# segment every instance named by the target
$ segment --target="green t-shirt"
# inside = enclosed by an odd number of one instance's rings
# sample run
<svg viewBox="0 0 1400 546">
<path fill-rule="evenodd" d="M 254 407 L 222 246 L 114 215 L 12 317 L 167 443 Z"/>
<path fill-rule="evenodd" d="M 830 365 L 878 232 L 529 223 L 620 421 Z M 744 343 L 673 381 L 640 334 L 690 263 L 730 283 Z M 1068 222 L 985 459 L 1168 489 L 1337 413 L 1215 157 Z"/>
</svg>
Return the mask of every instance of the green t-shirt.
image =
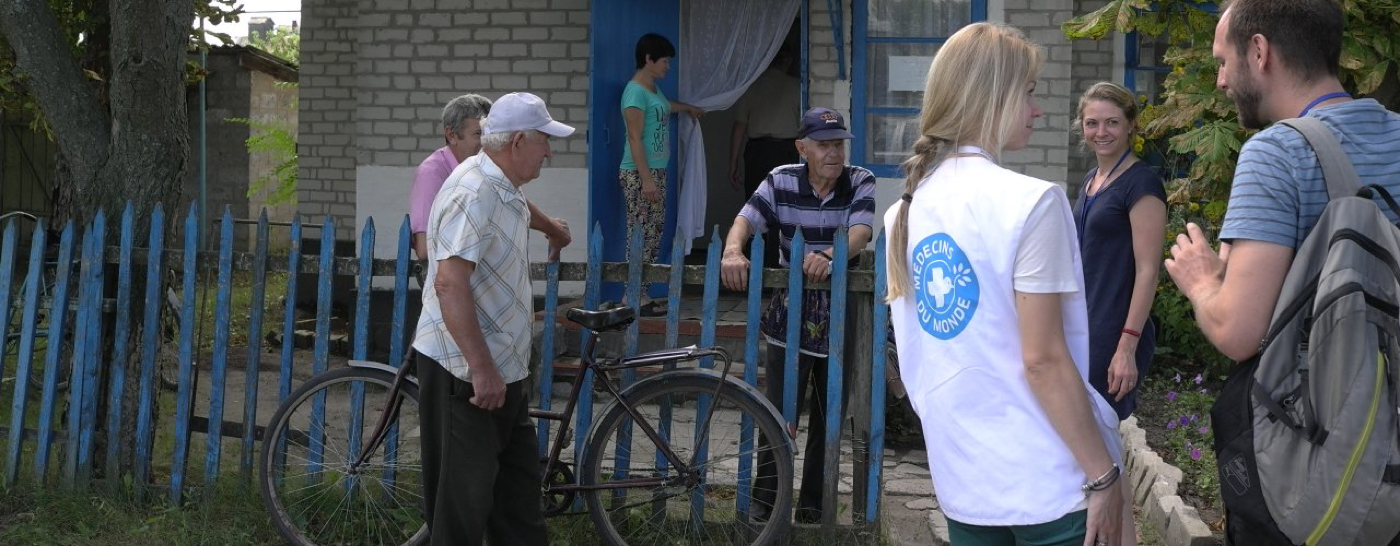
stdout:
<svg viewBox="0 0 1400 546">
<path fill-rule="evenodd" d="M 644 123 L 641 138 L 649 169 L 665 169 L 669 161 L 669 125 L 670 103 L 659 88 L 653 93 L 644 86 L 633 81 L 629 81 L 623 92 L 621 100 L 621 109 L 638 108 L 644 113 Z M 637 170 L 632 154 L 630 139 L 625 139 L 620 169 L 625 170 Z"/>
</svg>

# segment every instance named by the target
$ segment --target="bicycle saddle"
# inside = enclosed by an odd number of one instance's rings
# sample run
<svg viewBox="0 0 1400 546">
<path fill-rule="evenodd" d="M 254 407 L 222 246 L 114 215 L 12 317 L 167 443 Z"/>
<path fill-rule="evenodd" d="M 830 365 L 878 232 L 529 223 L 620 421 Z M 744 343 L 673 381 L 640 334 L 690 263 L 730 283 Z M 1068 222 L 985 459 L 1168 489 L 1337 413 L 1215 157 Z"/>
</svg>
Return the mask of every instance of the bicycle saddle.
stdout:
<svg viewBox="0 0 1400 546">
<path fill-rule="evenodd" d="M 630 307 L 620 307 L 611 309 L 594 311 L 578 308 L 569 309 L 566 313 L 566 318 L 586 328 L 596 331 L 614 331 L 621 330 L 633 322 L 635 318 L 634 310 Z"/>
</svg>

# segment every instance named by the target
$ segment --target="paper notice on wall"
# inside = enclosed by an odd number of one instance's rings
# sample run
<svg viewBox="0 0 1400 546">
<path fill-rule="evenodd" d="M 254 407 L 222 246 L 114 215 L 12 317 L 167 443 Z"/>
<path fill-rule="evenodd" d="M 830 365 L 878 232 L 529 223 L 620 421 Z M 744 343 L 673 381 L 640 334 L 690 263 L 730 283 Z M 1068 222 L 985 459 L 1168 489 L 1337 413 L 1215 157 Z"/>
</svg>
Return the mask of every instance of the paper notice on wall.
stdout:
<svg viewBox="0 0 1400 546">
<path fill-rule="evenodd" d="M 891 56 L 888 57 L 889 91 L 923 92 L 927 74 L 933 59 L 933 56 Z"/>
</svg>

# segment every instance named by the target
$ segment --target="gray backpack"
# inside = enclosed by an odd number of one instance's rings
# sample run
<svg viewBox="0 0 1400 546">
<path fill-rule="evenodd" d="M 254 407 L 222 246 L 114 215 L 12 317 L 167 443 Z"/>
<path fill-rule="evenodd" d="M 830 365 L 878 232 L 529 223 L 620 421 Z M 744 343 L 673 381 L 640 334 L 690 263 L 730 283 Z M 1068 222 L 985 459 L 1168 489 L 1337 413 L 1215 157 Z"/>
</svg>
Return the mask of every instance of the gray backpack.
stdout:
<svg viewBox="0 0 1400 546">
<path fill-rule="evenodd" d="M 1237 544 L 1388 544 L 1400 535 L 1400 414 L 1400 264 L 1400 229 L 1393 225 L 1371 197 L 1375 192 L 1400 214 L 1400 209 L 1382 187 L 1362 188 L 1350 161 L 1329 129 L 1314 117 L 1280 121 L 1303 134 L 1316 152 L 1325 176 L 1330 201 L 1292 262 L 1259 355 L 1235 368 L 1211 412 L 1223 499 L 1227 513 L 1227 537 Z"/>
</svg>

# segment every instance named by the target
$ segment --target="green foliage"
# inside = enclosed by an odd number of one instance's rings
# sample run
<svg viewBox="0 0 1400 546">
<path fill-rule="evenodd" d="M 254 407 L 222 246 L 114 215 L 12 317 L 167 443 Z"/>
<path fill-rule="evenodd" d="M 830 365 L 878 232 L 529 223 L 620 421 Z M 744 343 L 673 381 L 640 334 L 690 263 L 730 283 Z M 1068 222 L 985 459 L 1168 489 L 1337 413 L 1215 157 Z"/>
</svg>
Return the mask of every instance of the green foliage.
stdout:
<svg viewBox="0 0 1400 546">
<path fill-rule="evenodd" d="M 265 201 L 270 204 L 295 203 L 298 176 L 297 129 L 295 124 L 282 117 L 269 121 L 264 121 L 247 118 L 226 118 L 225 121 L 245 124 L 250 127 L 250 137 L 244 142 L 249 154 L 266 154 L 273 161 L 273 167 L 252 181 L 246 195 L 251 197 L 266 189 L 272 188 Z M 296 88 L 298 84 L 290 82 L 278 82 L 276 86 Z M 290 106 L 291 110 L 296 110 L 296 100 Z"/>
<path fill-rule="evenodd" d="M 110 70 L 108 55 L 110 19 L 106 0 L 47 0 L 59 25 L 59 30 L 67 39 L 73 58 L 77 60 L 89 81 L 99 88 L 106 86 Z M 16 72 L 16 61 L 7 41 L 0 38 L 0 111 L 18 119 L 30 119 L 31 129 L 52 138 L 51 129 L 30 92 L 24 74 Z M 243 7 L 234 0 L 191 0 L 197 21 L 202 18 L 212 24 L 229 21 L 237 21 L 243 13 Z M 191 27 L 190 43 L 192 48 L 207 49 L 215 39 L 223 45 L 234 44 L 233 38 L 224 33 L 206 31 L 196 22 Z M 188 83 L 196 83 L 206 74 L 196 62 L 188 62 L 186 71 Z M 98 96 L 105 100 L 106 92 L 99 92 Z"/>
<path fill-rule="evenodd" d="M 1216 87 L 1217 66 L 1210 51 L 1219 14 L 1210 11 L 1216 3 L 1203 0 L 1110 0 L 1100 9 L 1064 22 L 1061 30 L 1072 39 L 1103 39 L 1115 32 L 1137 32 L 1144 43 L 1160 39 L 1168 45 L 1158 65 L 1171 67 L 1158 97 L 1138 97 L 1145 102 L 1138 123 L 1146 142 L 1148 160 L 1163 166 L 1167 177 L 1169 216 L 1167 248 L 1188 222 L 1196 222 L 1213 235 L 1223 216 L 1239 151 L 1252 132 L 1239 125 L 1235 103 Z M 1400 3 L 1395 0 L 1344 0 L 1345 26 L 1340 80 L 1355 97 L 1379 91 L 1384 81 L 1394 83 L 1396 67 L 1400 67 Z M 1209 347 L 1195 323 L 1190 304 L 1166 275 L 1162 275 L 1152 311 L 1160 330 L 1158 354 L 1205 364 L 1211 369 L 1222 369 L 1230 363 Z M 1385 104 L 1394 111 L 1396 104 Z"/>
<path fill-rule="evenodd" d="M 1161 454 L 1163 459 L 1183 470 L 1183 481 L 1199 495 L 1219 506 L 1219 480 L 1212 448 L 1213 436 L 1209 422 L 1210 413 L 1215 397 L 1204 385 L 1205 379 L 1204 374 L 1197 374 L 1194 378 L 1185 379 L 1177 372 L 1170 381 L 1149 392 L 1143 392 L 1144 396 L 1163 396 L 1166 401 L 1167 418 L 1165 423 L 1147 423 L 1150 427 L 1162 426 L 1166 432 L 1169 448 Z"/>
<path fill-rule="evenodd" d="M 254 34 L 249 36 L 249 45 L 263 50 L 287 61 L 294 65 L 299 65 L 299 27 L 282 26 L 264 34 Z"/>
</svg>

